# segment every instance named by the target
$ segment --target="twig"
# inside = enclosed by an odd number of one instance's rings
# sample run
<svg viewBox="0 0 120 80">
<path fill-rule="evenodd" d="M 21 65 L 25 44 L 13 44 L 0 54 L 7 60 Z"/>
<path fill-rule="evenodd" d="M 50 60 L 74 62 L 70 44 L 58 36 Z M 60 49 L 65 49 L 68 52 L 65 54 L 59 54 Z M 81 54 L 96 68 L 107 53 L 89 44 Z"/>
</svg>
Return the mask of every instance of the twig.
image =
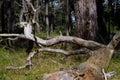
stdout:
<svg viewBox="0 0 120 80">
<path fill-rule="evenodd" d="M 107 79 L 110 78 L 114 76 L 115 74 L 116 76 L 116 72 L 114 71 L 106 73 L 105 72 L 104 68 L 103 70 L 102 68 L 102 72 L 104 76 L 105 80 L 109 80 Z"/>
<path fill-rule="evenodd" d="M 103 75 L 104 75 L 104 79 L 107 80 L 107 77 L 104 69 L 102 69 Z"/>
<path fill-rule="evenodd" d="M 22 7 L 21 3 L 20 5 L 16 0 L 15 3 L 16 4 L 20 7 Z"/>
<path fill-rule="evenodd" d="M 13 38 L 7 38 L 5 39 L 12 40 L 17 40 L 19 38 L 17 37 Z"/>
</svg>

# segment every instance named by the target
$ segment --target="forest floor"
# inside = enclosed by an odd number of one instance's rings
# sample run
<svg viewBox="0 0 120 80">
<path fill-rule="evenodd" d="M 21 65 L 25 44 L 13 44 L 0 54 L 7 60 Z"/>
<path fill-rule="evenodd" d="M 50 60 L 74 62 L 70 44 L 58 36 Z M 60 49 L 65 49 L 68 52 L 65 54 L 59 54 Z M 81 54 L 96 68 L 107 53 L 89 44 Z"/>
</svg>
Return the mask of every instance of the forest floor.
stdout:
<svg viewBox="0 0 120 80">
<path fill-rule="evenodd" d="M 25 64 L 25 58 L 26 56 L 25 49 L 12 50 L 10 51 L 5 49 L 5 47 L 1 47 L 0 50 L 0 80 L 41 80 L 42 76 L 46 75 L 45 74 L 51 73 L 53 72 L 58 71 L 62 68 L 66 68 L 64 69 L 71 68 L 73 66 L 79 65 L 82 62 L 88 59 L 89 56 L 84 54 L 80 55 L 82 54 L 77 55 L 73 55 L 66 58 L 65 56 L 61 54 L 57 54 L 45 52 L 42 52 L 38 54 L 32 59 L 33 63 L 33 65 L 31 69 L 31 70 L 26 69 L 18 70 L 6 70 L 6 67 L 9 66 L 19 66 Z M 110 79 L 108 80 L 120 80 L 120 51 L 116 52 L 115 53 L 115 54 L 112 59 L 110 65 L 108 69 L 108 71 L 116 71 L 117 73 L 117 75 Z"/>
</svg>

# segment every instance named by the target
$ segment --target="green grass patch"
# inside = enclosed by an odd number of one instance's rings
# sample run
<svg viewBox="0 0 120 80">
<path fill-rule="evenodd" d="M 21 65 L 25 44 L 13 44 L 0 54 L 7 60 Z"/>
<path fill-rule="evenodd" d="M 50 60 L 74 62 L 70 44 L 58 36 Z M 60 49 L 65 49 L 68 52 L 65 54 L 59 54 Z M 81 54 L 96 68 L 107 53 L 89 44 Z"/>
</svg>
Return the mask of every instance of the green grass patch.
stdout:
<svg viewBox="0 0 120 80">
<path fill-rule="evenodd" d="M 78 65 L 82 62 L 87 60 L 88 58 L 88 56 L 84 55 L 76 55 L 70 56 L 66 58 L 64 55 L 60 54 L 51 53 L 45 52 L 40 52 L 39 54 L 35 55 L 33 59 L 32 58 L 33 65 L 31 70 L 26 69 L 18 70 L 6 70 L 5 68 L 8 66 L 20 66 L 25 64 L 25 60 L 26 56 L 25 51 L 24 49 L 20 49 L 16 51 L 10 51 L 3 49 L 5 48 L 0 48 L 0 80 L 39 80 L 41 79 L 43 75 L 57 71 L 59 71 L 61 67 L 62 68 L 66 68 L 64 69 L 71 68 L 73 66 Z M 118 74 L 109 80 L 119 80 L 120 76 L 120 57 L 117 55 L 120 55 L 120 52 L 117 52 L 114 56 L 112 60 L 111 61 L 108 71 L 116 71 L 117 73 Z"/>
</svg>

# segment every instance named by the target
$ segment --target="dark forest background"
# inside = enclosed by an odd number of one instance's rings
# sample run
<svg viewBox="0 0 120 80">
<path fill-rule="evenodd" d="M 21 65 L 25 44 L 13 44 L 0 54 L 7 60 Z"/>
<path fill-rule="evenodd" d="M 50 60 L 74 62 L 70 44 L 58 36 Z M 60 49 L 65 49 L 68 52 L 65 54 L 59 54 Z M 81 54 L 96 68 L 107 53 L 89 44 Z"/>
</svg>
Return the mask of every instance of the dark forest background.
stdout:
<svg viewBox="0 0 120 80">
<path fill-rule="evenodd" d="M 31 1 L 35 8 L 41 7 L 40 8 L 40 9 L 36 15 L 37 15 L 36 19 L 40 26 L 35 29 L 36 34 L 42 35 L 43 33 L 44 35 L 44 37 L 49 38 L 53 35 L 58 35 L 60 34 L 70 36 L 76 36 L 84 39 L 91 40 L 92 40 L 106 44 L 110 41 L 112 37 L 116 32 L 120 30 L 120 1 L 118 0 L 96 0 L 95 4 L 94 5 L 94 0 L 88 3 L 84 1 L 82 2 L 79 0 L 37 0 L 31 0 Z M 24 0 L 1 0 L 0 3 L 0 33 L 17 33 L 21 34 L 23 33 L 23 29 L 18 26 L 20 25 L 16 25 L 20 22 L 20 15 L 23 3 Z M 97 6 L 97 12 L 92 13 L 92 15 L 88 15 L 89 13 L 90 12 L 86 9 L 91 7 L 86 6 L 92 4 L 95 6 Z M 83 11 L 83 13 L 81 8 L 79 8 L 79 3 L 83 4 L 83 3 L 87 5 L 81 5 L 81 7 L 87 8 Z M 23 18 L 23 21 L 27 21 L 26 15 L 27 16 L 28 16 L 27 12 L 26 12 Z M 7 45 L 11 46 L 13 45 L 9 44 Z M 91 19 L 91 23 L 90 21 Z"/>
</svg>

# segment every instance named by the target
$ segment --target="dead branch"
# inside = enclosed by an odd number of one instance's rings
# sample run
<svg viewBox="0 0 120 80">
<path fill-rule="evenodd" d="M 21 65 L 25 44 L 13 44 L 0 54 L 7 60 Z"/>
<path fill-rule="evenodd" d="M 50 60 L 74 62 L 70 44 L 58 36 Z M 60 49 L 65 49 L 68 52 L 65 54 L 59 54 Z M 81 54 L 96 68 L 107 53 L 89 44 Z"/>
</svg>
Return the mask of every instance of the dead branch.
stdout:
<svg viewBox="0 0 120 80">
<path fill-rule="evenodd" d="M 53 38 L 49 40 L 45 40 L 40 38 L 36 36 L 35 36 L 37 40 L 37 43 L 42 45 L 45 46 L 50 46 L 54 45 L 58 43 L 67 42 L 77 44 L 81 46 L 85 47 L 89 49 L 97 49 L 103 47 L 105 47 L 105 45 L 99 43 L 89 40 L 85 40 L 80 38 L 69 36 L 58 36 Z M 28 33 L 25 29 L 25 34 L 0 34 L 1 37 L 15 37 L 24 38 L 30 40 L 35 41 L 34 37 L 30 32 L 30 35 L 28 30 Z"/>
<path fill-rule="evenodd" d="M 107 78 L 110 78 L 116 75 L 117 73 L 114 71 L 110 72 L 109 72 L 105 74 Z"/>
<path fill-rule="evenodd" d="M 43 80 L 60 80 L 62 79 L 65 80 L 63 79 L 68 80 L 66 79 L 71 80 L 75 80 L 73 79 L 77 80 L 75 79 L 80 80 L 108 80 L 106 79 L 113 76 L 117 73 L 113 72 L 105 73 L 104 69 L 105 70 L 107 70 L 110 61 L 114 52 L 114 49 L 120 41 L 120 32 L 116 33 L 116 34 L 111 41 L 106 47 L 98 49 L 99 50 L 93 51 L 93 54 L 89 59 L 78 66 L 77 67 L 75 70 L 71 70 L 71 69 L 64 71 L 61 72 L 61 71 L 56 72 L 51 74 L 49 74 L 42 79 Z M 79 75 L 75 75 L 77 71 L 78 74 L 79 72 Z M 71 75 L 72 74 L 74 75 Z"/>
<path fill-rule="evenodd" d="M 90 52 L 90 50 L 83 48 L 85 49 L 73 50 L 67 51 L 59 49 L 55 49 L 47 48 L 42 48 L 38 50 L 40 51 L 38 52 L 44 51 L 49 52 L 60 53 L 65 55 L 68 56 L 76 54 L 85 54 Z"/>
<path fill-rule="evenodd" d="M 22 5 L 17 2 L 18 1 L 14 1 L 16 2 L 14 3 L 20 7 L 22 7 Z"/>
<path fill-rule="evenodd" d="M 16 38 L 5 38 L 8 40 L 12 40 L 13 41 L 18 39 L 18 37 L 14 37 Z"/>
<path fill-rule="evenodd" d="M 107 78 L 110 78 L 116 75 L 116 72 L 114 71 L 106 73 L 105 74 L 105 70 L 103 68 L 102 70 L 104 79 L 107 80 L 109 79 Z"/>
<path fill-rule="evenodd" d="M 19 67 L 15 67 L 11 66 L 6 67 L 7 70 L 13 70 L 18 69 L 22 69 L 27 67 L 26 63 L 25 65 Z"/>
<path fill-rule="evenodd" d="M 56 53 L 60 53 L 66 55 L 66 56 L 78 54 L 85 54 L 90 52 L 90 50 L 86 49 L 86 48 L 78 50 L 71 51 L 73 50 L 67 51 L 59 49 L 43 48 L 41 48 L 39 49 L 34 51 L 29 53 L 29 54 L 26 60 L 26 64 L 22 66 L 16 67 L 10 66 L 5 69 L 17 69 L 30 68 L 32 64 L 32 59 L 34 56 L 35 55 L 39 53 L 40 52 L 49 52 L 54 53 L 52 52 Z"/>
<path fill-rule="evenodd" d="M 23 38 L 28 39 L 33 41 L 37 41 L 37 43 L 42 45 L 45 46 L 51 46 L 57 44 L 57 43 L 66 42 L 77 44 L 81 46 L 85 47 L 89 49 L 93 49 L 93 50 L 103 47 L 105 47 L 105 45 L 99 43 L 89 40 L 85 40 L 80 38 L 69 36 L 58 36 L 48 40 L 45 40 L 33 35 L 32 32 L 32 27 L 31 22 L 21 22 L 20 25 L 24 27 L 24 34 L 0 34 L 1 38 L 3 36 L 7 37 L 14 36 L 21 38 Z"/>
</svg>

